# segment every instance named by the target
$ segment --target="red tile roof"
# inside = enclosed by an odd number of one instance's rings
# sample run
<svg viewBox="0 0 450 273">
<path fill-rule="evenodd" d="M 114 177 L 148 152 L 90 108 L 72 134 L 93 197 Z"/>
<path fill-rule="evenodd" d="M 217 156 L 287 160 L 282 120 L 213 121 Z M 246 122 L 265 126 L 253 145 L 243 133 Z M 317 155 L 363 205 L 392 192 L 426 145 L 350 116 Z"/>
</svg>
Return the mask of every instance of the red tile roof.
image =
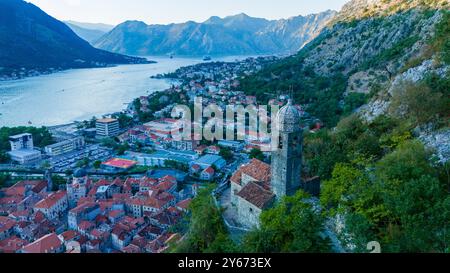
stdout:
<svg viewBox="0 0 450 273">
<path fill-rule="evenodd" d="M 243 173 L 251 177 L 257 181 L 266 184 L 270 182 L 271 174 L 271 166 L 257 159 L 252 159 L 249 164 L 243 166 L 235 172 L 235 173 L 231 179 L 232 182 L 240 185 L 242 176 Z"/>
<path fill-rule="evenodd" d="M 69 230 L 64 232 L 61 235 L 66 242 L 73 240 L 80 235 L 79 234 L 77 231 Z"/>
<path fill-rule="evenodd" d="M 95 227 L 95 225 L 91 222 L 87 221 L 83 221 L 79 224 L 78 225 L 79 229 L 83 231 L 87 231 Z"/>
<path fill-rule="evenodd" d="M 49 209 L 56 205 L 61 199 L 67 198 L 67 194 L 66 191 L 58 191 L 58 192 L 50 194 L 49 196 L 39 202 L 35 205 L 35 208 L 40 209 Z"/>
<path fill-rule="evenodd" d="M 16 223 L 16 221 L 14 220 L 4 216 L 0 216 L 0 233 L 1 233 L 10 229 L 13 228 Z"/>
<path fill-rule="evenodd" d="M 167 180 L 158 184 L 157 186 L 153 187 L 154 190 L 159 191 L 168 191 L 173 188 L 176 184 L 173 182 Z"/>
<path fill-rule="evenodd" d="M 131 244 L 127 246 L 122 249 L 122 252 L 125 253 L 139 253 L 141 252 L 139 247 L 132 244 Z"/>
<path fill-rule="evenodd" d="M 275 196 L 272 192 L 265 189 L 261 186 L 255 183 L 251 182 L 242 188 L 242 190 L 236 195 L 244 199 L 255 206 L 261 209 L 263 209 L 270 205 L 272 201 L 273 201 Z"/>
<path fill-rule="evenodd" d="M 214 169 L 211 167 L 206 168 L 203 172 L 208 173 L 206 174 L 213 175 L 215 173 Z"/>
<path fill-rule="evenodd" d="M 16 236 L 14 236 L 0 241 L 0 253 L 15 253 L 20 249 L 26 245 L 28 244 L 28 242 Z"/>
<path fill-rule="evenodd" d="M 177 203 L 176 206 L 176 207 L 183 208 L 181 209 L 187 210 L 189 206 L 192 201 L 192 199 L 190 198 L 183 200 Z"/>
<path fill-rule="evenodd" d="M 58 236 L 54 233 L 52 233 L 44 236 L 32 243 L 25 246 L 22 250 L 26 253 L 51 253 L 62 246 L 62 243 Z"/>
</svg>

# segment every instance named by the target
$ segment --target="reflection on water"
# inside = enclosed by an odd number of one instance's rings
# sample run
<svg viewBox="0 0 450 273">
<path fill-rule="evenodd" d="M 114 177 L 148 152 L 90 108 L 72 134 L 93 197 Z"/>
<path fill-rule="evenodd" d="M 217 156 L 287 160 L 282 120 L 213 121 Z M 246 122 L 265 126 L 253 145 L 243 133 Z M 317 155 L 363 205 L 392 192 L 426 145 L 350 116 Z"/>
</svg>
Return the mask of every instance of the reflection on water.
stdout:
<svg viewBox="0 0 450 273">
<path fill-rule="evenodd" d="M 150 76 L 173 71 L 180 67 L 190 65 L 201 62 L 201 59 L 179 58 L 172 59 L 160 57 L 152 58 L 158 64 L 126 65 L 108 68 L 70 70 L 53 74 L 12 81 L 0 82 L 0 126 L 10 126 L 27 125 L 30 121 L 34 126 L 64 124 L 79 120 L 90 119 L 91 117 L 123 110 L 127 104 L 137 97 L 168 88 L 171 83 L 165 80 L 151 79 Z"/>
</svg>

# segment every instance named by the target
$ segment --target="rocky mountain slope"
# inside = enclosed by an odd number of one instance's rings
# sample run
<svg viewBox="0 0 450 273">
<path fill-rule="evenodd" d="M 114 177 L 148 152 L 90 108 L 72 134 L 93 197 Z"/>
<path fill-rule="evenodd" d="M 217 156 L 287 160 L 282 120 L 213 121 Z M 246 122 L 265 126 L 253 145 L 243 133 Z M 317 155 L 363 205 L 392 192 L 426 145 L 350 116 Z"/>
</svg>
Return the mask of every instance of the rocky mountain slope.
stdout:
<svg viewBox="0 0 450 273">
<path fill-rule="evenodd" d="M 63 23 L 51 17 L 34 5 L 21 0 L 0 0 L 0 7 L 1 12 L 0 21 L 0 74 L 8 76 L 22 74 L 29 70 L 40 71 L 45 71 L 51 69 L 57 70 L 70 68 L 107 66 L 112 64 L 141 63 L 147 61 L 141 58 L 130 57 L 101 50 L 94 48 L 85 41 L 77 36 L 72 30 Z"/>
<path fill-rule="evenodd" d="M 264 103 L 275 94 L 288 94 L 293 86 L 296 102 L 306 106 L 306 111 L 324 123 L 327 128 L 313 133 L 305 132 L 304 163 L 303 171 L 312 176 L 318 175 L 322 178 L 321 201 L 330 222 L 330 229 L 335 232 L 346 252 L 368 252 L 367 243 L 373 241 L 380 243 L 383 253 L 394 252 L 449 252 L 448 221 L 449 204 L 450 124 L 450 8 L 448 1 L 392 0 L 354 0 L 349 2 L 321 34 L 297 54 L 265 68 L 259 74 L 241 79 L 241 89 L 258 96 L 259 100 Z"/>
<path fill-rule="evenodd" d="M 265 92 L 283 91 L 288 89 L 291 84 L 297 90 L 296 95 L 300 103 L 313 103 L 315 99 L 308 95 L 309 90 L 317 85 L 317 81 L 307 85 L 308 80 L 324 77 L 328 78 L 338 76 L 342 81 L 342 89 L 334 90 L 338 93 L 336 97 L 338 102 L 351 93 L 372 94 L 378 94 L 379 89 L 388 90 L 399 81 L 403 74 L 414 73 L 412 69 L 417 69 L 424 75 L 434 71 L 441 75 L 445 74 L 447 64 L 438 60 L 440 54 L 432 45 L 436 25 L 443 20 L 443 10 L 439 4 L 433 5 L 418 6 L 389 15 L 372 16 L 361 19 L 347 20 L 353 16 L 360 17 L 354 9 L 359 10 L 364 9 L 365 5 L 360 6 L 360 2 L 381 3 L 388 1 L 351 1 L 336 17 L 346 19 L 342 21 L 334 21 L 314 40 L 296 55 L 285 59 L 279 63 L 267 68 L 255 76 L 244 80 L 242 85 L 253 93 L 263 96 Z M 321 90 L 329 90 L 331 83 L 324 80 Z M 423 64 L 427 66 L 424 71 L 419 67 Z M 303 77 L 302 81 L 297 81 L 298 77 Z M 409 3 L 415 1 L 403 1 Z"/>
<path fill-rule="evenodd" d="M 95 47 L 118 53 L 137 55 L 161 55 L 166 54 L 189 55 L 226 55 L 294 53 L 319 34 L 322 29 L 335 15 L 333 10 L 314 15 L 293 17 L 285 20 L 271 21 L 259 18 L 254 18 L 241 14 L 224 18 L 212 17 L 203 23 L 189 22 L 180 24 L 160 25 L 147 25 L 143 22 L 129 21 L 123 23 L 101 38 L 95 43 Z"/>
<path fill-rule="evenodd" d="M 403 94 L 406 87 L 425 86 L 431 93 L 426 97 L 437 96 L 440 105 L 430 106 L 424 110 L 423 117 L 414 122 L 419 126 L 417 136 L 421 135 L 423 139 L 432 140 L 435 128 L 441 128 L 445 133 L 439 133 L 439 143 L 443 142 L 442 137 L 446 136 L 449 144 L 448 133 L 445 132 L 450 124 L 448 120 L 450 106 L 449 102 L 450 26 L 449 1 L 414 1 L 355 0 L 348 3 L 320 35 L 297 54 L 268 67 L 256 75 L 242 80 L 242 88 L 251 94 L 255 94 L 263 101 L 267 100 L 269 93 L 287 93 L 291 86 L 296 90 L 295 95 L 297 102 L 306 105 L 310 113 L 317 117 L 329 127 L 334 127 L 342 115 L 347 115 L 356 110 L 361 117 L 370 122 L 382 115 L 392 114 L 392 100 L 404 101 L 395 107 L 405 108 L 403 117 L 414 116 L 411 110 L 407 110 L 406 99 L 415 97 Z M 448 152 L 450 148 L 447 144 L 439 155 L 442 161 L 444 153 L 449 158 Z M 434 119 L 434 126 L 422 126 Z M 428 141 L 430 147 L 440 146 Z M 424 133 L 420 128 L 427 128 Z"/>
</svg>

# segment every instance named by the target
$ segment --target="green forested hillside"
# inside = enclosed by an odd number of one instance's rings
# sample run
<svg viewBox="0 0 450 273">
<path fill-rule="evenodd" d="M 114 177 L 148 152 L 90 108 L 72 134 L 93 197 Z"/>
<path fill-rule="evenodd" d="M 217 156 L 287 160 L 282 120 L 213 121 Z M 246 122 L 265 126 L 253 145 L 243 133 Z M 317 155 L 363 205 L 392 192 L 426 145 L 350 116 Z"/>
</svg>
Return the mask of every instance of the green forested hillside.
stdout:
<svg viewBox="0 0 450 273">
<path fill-rule="evenodd" d="M 242 89 L 257 96 L 262 103 L 277 94 L 288 93 L 289 88 L 293 85 L 296 102 L 307 106 L 307 111 L 322 120 L 328 128 L 315 133 L 305 133 L 305 172 L 312 176 L 319 175 L 323 178 L 321 201 L 324 217 L 334 225 L 336 233 L 347 252 L 367 252 L 367 242 L 379 241 L 383 252 L 450 252 L 450 166 L 448 154 L 449 146 L 441 147 L 448 153 L 438 160 L 436 152 L 418 139 L 418 135 L 438 133 L 449 137 L 450 97 L 450 12 L 441 6 L 442 1 L 375 1 L 378 9 L 364 11 L 364 15 L 350 16 L 350 10 L 344 9 L 336 21 L 315 40 L 297 54 L 264 69 L 259 74 L 242 79 Z M 243 242 L 266 252 L 289 251 L 277 246 L 261 248 L 267 240 L 263 236 L 282 236 L 287 244 L 290 240 L 283 232 L 262 228 L 251 239 Z M 351 1 L 350 7 L 364 1 Z M 383 12 L 383 4 L 390 9 Z M 276 210 L 281 210 L 283 205 L 279 204 Z"/>
</svg>

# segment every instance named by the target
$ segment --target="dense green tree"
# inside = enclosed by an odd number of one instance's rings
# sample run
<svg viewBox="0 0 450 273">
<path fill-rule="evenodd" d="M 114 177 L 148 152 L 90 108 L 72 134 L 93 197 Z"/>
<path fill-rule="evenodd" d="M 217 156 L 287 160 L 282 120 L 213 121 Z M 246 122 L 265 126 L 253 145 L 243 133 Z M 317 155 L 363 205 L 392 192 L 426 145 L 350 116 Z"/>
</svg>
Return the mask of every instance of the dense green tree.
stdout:
<svg viewBox="0 0 450 273">
<path fill-rule="evenodd" d="M 264 156 L 263 152 L 259 149 L 258 149 L 255 148 L 250 151 L 250 155 L 249 155 L 251 159 L 257 159 L 262 161 L 264 160 Z"/>
<path fill-rule="evenodd" d="M 211 186 L 206 189 L 202 189 L 190 205 L 189 209 L 191 216 L 189 220 L 189 227 L 184 240 L 172 249 L 172 252 L 183 253 L 207 253 L 218 252 L 222 253 L 227 252 L 236 252 L 237 248 L 233 242 L 228 236 L 228 232 L 222 218 L 220 209 L 217 208 L 211 194 L 213 187 Z"/>
<path fill-rule="evenodd" d="M 0 163 L 5 163 L 9 161 L 10 159 L 9 155 L 4 151 L 0 151 Z"/>
<path fill-rule="evenodd" d="M 53 191 L 55 191 L 59 190 L 61 186 L 63 186 L 67 184 L 67 179 L 59 175 L 52 175 Z"/>
<path fill-rule="evenodd" d="M 354 192 L 355 185 L 363 183 L 367 185 L 367 178 L 363 171 L 357 169 L 348 164 L 338 163 L 335 167 L 332 174 L 332 178 L 324 182 L 322 187 L 321 194 L 321 203 L 328 208 L 336 207 L 339 205 L 345 207 L 352 201 L 351 196 Z"/>
<path fill-rule="evenodd" d="M 448 110 L 448 100 L 443 94 L 432 89 L 424 83 L 417 84 L 417 83 L 405 82 L 393 90 L 393 95 L 391 100 L 390 111 L 395 116 L 406 119 L 410 119 L 416 126 L 438 118 L 440 114 Z"/>
<path fill-rule="evenodd" d="M 450 211 L 450 199 L 448 193 L 448 179 L 445 174 L 445 170 L 438 172 L 431 164 L 429 153 L 419 141 L 405 141 L 372 166 L 364 166 L 356 167 L 350 164 L 337 164 L 333 171 L 331 179 L 323 183 L 321 201 L 331 214 L 338 213 L 345 216 L 345 232 L 351 236 L 343 237 L 344 242 L 356 246 L 352 251 L 365 252 L 366 243 L 374 240 L 381 242 L 384 252 L 448 252 L 450 234 L 448 222 Z"/>
<path fill-rule="evenodd" d="M 367 95 L 362 93 L 350 93 L 344 98 L 344 102 L 343 113 L 346 115 L 351 114 L 353 111 L 367 102 Z"/>
<path fill-rule="evenodd" d="M 339 146 L 335 145 L 332 134 L 327 130 L 320 130 L 319 132 L 312 134 L 308 134 L 305 136 L 304 155 L 305 160 L 307 169 L 310 176 L 317 175 L 324 179 L 330 178 L 333 169 L 336 163 L 341 162 L 347 162 L 348 160 L 346 155 Z"/>
<path fill-rule="evenodd" d="M 93 167 L 96 169 L 100 169 L 102 162 L 98 160 L 93 163 Z"/>
<path fill-rule="evenodd" d="M 123 128 L 127 128 L 133 125 L 133 118 L 128 116 L 128 115 L 124 113 L 120 113 L 120 114 L 113 115 L 112 117 L 118 119 L 120 127 Z"/>
<path fill-rule="evenodd" d="M 391 209 L 394 216 L 395 224 L 392 224 L 394 232 L 388 234 L 385 239 L 387 247 L 387 251 L 398 252 L 445 252 L 449 250 L 450 244 L 450 227 L 449 223 L 450 215 L 450 197 L 437 178 L 427 175 L 423 175 L 419 178 L 402 182 L 396 191 L 387 193 L 384 198 L 388 208 Z"/>
<path fill-rule="evenodd" d="M 7 182 L 10 178 L 10 176 L 11 175 L 7 174 L 0 173 L 0 188 L 1 188 L 5 187 Z"/>
<path fill-rule="evenodd" d="M 219 155 L 223 157 L 226 161 L 229 161 L 233 159 L 233 153 L 230 148 L 224 147 L 219 147 L 221 148 L 220 153 Z"/>
<path fill-rule="evenodd" d="M 419 141 L 409 141 L 402 144 L 393 152 L 387 155 L 377 163 L 377 176 L 382 180 L 386 181 L 384 184 L 386 190 L 390 182 L 394 183 L 393 187 L 396 187 L 395 181 L 408 181 L 412 179 L 417 179 L 424 175 L 435 175 L 436 171 L 432 167 L 429 162 L 430 154 Z"/>
<path fill-rule="evenodd" d="M 34 127 L 27 127 L 21 126 L 23 127 L 4 127 L 0 128 L 0 153 L 2 152 L 9 151 L 10 145 L 8 140 L 10 135 L 15 135 L 25 133 L 29 133 L 33 135 L 33 141 L 35 146 L 42 148 L 48 145 L 55 143 L 49 130 L 45 127 L 38 128 Z"/>
</svg>

